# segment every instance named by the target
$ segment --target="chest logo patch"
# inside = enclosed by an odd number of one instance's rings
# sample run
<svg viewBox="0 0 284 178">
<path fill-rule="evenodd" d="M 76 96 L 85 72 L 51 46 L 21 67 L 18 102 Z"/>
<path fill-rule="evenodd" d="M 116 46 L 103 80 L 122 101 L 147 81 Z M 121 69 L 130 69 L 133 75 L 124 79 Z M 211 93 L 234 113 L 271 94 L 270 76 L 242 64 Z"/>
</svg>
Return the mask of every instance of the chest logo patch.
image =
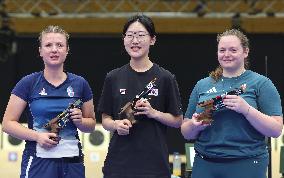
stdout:
<svg viewBox="0 0 284 178">
<path fill-rule="evenodd" d="M 215 87 L 213 87 L 206 92 L 207 93 L 216 93 L 217 91 Z"/>
<path fill-rule="evenodd" d="M 67 93 L 69 97 L 73 97 L 74 95 L 74 91 L 72 87 L 70 85 L 67 89 Z"/>
<path fill-rule="evenodd" d="M 46 96 L 47 94 L 45 90 L 45 88 L 41 88 L 43 89 L 38 93 L 42 96 Z"/>
<path fill-rule="evenodd" d="M 148 95 L 154 96 L 158 96 L 158 89 L 153 88 L 149 94 Z"/>
<path fill-rule="evenodd" d="M 120 89 L 120 93 L 121 95 L 125 95 L 126 93 L 126 89 Z"/>
</svg>

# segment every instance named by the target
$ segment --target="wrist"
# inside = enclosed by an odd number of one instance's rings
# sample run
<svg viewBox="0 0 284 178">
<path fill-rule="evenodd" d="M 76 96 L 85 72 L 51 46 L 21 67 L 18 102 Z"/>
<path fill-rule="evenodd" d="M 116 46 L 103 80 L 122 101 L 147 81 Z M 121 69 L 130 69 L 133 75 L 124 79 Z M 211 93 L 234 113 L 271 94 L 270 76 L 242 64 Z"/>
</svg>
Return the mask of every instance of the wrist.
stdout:
<svg viewBox="0 0 284 178">
<path fill-rule="evenodd" d="M 113 124 L 112 128 L 114 128 L 111 130 L 116 131 L 117 129 L 117 120 L 113 120 Z"/>
<path fill-rule="evenodd" d="M 246 118 L 248 116 L 250 112 L 251 106 L 249 105 L 244 115 Z"/>
<path fill-rule="evenodd" d="M 162 118 L 161 113 L 160 111 L 153 109 L 152 116 L 152 118 L 157 119 Z"/>
</svg>

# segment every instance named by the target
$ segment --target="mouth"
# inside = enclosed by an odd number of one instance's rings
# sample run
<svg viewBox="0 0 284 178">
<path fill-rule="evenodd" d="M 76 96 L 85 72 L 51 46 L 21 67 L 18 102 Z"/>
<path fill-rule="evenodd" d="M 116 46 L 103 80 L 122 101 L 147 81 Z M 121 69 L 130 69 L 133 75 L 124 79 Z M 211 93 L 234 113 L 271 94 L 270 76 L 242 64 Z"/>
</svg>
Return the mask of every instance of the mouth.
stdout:
<svg viewBox="0 0 284 178">
<path fill-rule="evenodd" d="M 136 52 L 137 51 L 141 49 L 141 47 L 137 46 L 131 46 L 131 49 Z"/>
<path fill-rule="evenodd" d="M 52 60 L 56 60 L 60 57 L 58 56 L 50 56 L 50 59 Z"/>
<path fill-rule="evenodd" d="M 235 61 L 233 60 L 227 59 L 223 59 L 222 61 L 228 63 Z"/>
</svg>

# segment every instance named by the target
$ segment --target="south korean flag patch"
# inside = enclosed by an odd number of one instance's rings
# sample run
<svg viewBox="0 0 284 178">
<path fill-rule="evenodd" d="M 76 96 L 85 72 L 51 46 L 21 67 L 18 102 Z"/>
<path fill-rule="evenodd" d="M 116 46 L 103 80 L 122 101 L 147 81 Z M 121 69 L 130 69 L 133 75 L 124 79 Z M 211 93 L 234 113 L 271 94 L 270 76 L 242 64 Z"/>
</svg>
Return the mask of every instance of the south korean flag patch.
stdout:
<svg viewBox="0 0 284 178">
<path fill-rule="evenodd" d="M 154 87 L 148 95 L 153 96 L 158 96 L 158 89 L 155 88 Z"/>
</svg>

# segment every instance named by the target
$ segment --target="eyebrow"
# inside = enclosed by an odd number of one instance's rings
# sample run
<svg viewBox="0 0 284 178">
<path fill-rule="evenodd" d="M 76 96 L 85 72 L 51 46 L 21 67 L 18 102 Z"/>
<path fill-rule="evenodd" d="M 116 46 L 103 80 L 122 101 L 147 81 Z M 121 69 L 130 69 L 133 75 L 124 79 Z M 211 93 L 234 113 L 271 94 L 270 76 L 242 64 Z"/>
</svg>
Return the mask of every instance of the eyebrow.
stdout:
<svg viewBox="0 0 284 178">
<path fill-rule="evenodd" d="M 137 33 L 142 32 L 146 32 L 147 34 L 147 31 L 126 31 L 126 34 L 128 32 Z"/>
</svg>

